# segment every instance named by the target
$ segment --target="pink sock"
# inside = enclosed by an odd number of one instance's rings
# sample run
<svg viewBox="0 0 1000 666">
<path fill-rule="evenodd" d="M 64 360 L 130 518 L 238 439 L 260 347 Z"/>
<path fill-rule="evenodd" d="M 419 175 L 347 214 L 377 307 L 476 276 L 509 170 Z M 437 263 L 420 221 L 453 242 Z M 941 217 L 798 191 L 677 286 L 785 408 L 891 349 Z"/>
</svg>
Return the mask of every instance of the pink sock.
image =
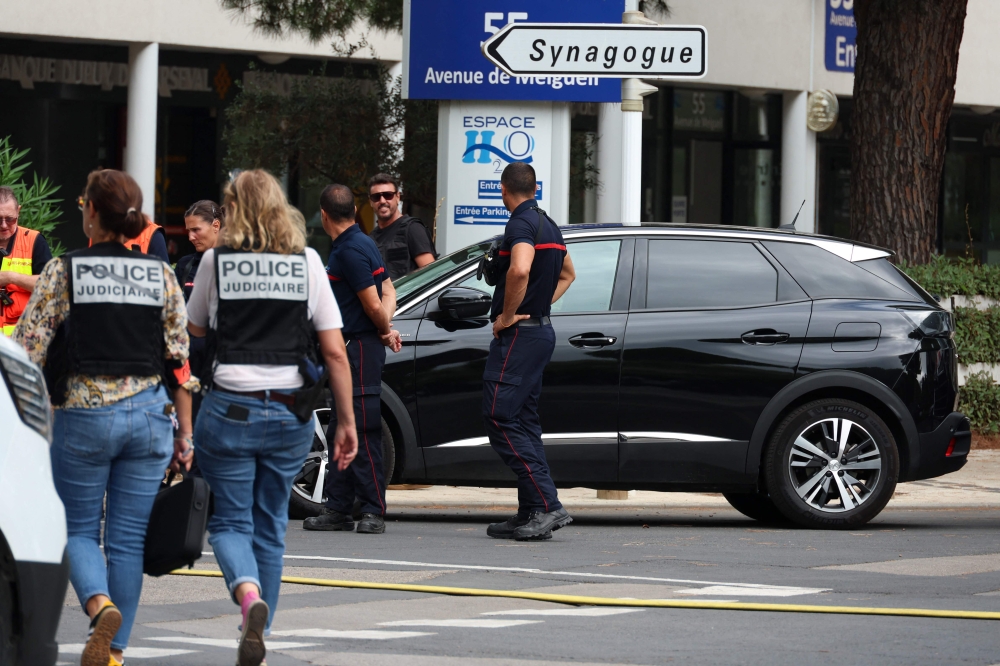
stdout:
<svg viewBox="0 0 1000 666">
<path fill-rule="evenodd" d="M 252 591 L 245 594 L 241 603 L 241 610 L 244 617 L 245 618 L 248 609 L 251 604 L 255 601 L 259 599 L 258 592 Z"/>
</svg>

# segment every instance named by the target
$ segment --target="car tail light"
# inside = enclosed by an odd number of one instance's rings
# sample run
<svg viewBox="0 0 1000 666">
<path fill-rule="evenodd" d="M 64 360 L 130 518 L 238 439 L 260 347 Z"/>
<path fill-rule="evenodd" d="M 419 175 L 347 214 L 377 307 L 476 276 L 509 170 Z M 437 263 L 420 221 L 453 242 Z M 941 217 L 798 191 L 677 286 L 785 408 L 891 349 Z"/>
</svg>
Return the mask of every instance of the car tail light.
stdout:
<svg viewBox="0 0 1000 666">
<path fill-rule="evenodd" d="M 947 448 L 945 453 L 945 457 L 951 457 L 954 451 L 956 443 L 956 438 L 952 437 Z"/>
<path fill-rule="evenodd" d="M 0 360 L 16 407 L 23 422 L 41 435 L 50 443 L 52 434 L 52 414 L 44 378 L 37 366 L 0 350 Z"/>
</svg>

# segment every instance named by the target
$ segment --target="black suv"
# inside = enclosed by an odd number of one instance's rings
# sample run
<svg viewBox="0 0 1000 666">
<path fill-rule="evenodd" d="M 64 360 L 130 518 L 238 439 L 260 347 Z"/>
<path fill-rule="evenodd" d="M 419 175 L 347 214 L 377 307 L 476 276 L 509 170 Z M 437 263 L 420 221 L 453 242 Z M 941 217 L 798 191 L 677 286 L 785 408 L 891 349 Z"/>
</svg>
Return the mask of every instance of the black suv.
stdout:
<svg viewBox="0 0 1000 666">
<path fill-rule="evenodd" d="M 563 227 L 578 279 L 551 310 L 558 345 L 545 374 L 540 408 L 546 451 L 555 482 L 562 487 L 720 492 L 743 514 L 761 520 L 790 520 L 807 527 L 852 527 L 868 522 L 886 506 L 898 482 L 926 479 L 962 468 L 971 444 L 969 421 L 957 411 L 957 370 L 952 318 L 928 293 L 895 268 L 884 250 L 838 239 L 777 230 L 681 225 Z M 489 447 L 481 415 L 482 376 L 492 332 L 487 315 L 493 290 L 476 277 L 476 266 L 488 242 L 449 255 L 397 282 L 398 308 L 393 325 L 403 334 L 403 351 L 387 356 L 382 393 L 387 472 L 393 481 L 473 486 L 514 486 L 515 476 Z M 299 516 L 318 511 L 325 468 L 325 440 L 319 427 L 314 451 L 296 482 L 291 509 Z"/>
</svg>

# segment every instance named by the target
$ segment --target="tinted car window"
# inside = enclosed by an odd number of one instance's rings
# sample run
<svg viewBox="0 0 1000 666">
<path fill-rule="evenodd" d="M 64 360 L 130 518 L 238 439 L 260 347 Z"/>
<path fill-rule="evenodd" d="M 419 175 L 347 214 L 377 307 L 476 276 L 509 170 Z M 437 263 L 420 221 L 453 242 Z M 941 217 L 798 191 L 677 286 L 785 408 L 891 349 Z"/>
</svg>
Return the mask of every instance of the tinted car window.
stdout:
<svg viewBox="0 0 1000 666">
<path fill-rule="evenodd" d="M 617 240 L 567 243 L 567 247 L 572 258 L 577 277 L 567 291 L 552 307 L 552 314 L 563 314 L 581 312 L 608 311 L 610 307 L 619 258 L 621 241 Z M 474 288 L 490 294 L 494 294 L 494 288 L 474 274 L 460 282 L 460 286 Z"/>
<path fill-rule="evenodd" d="M 567 245 L 576 273 L 576 278 L 567 291 L 551 308 L 552 314 L 561 314 L 579 312 L 609 311 L 618 265 L 621 244 L 620 240 L 568 243 Z"/>
<path fill-rule="evenodd" d="M 467 247 L 437 260 L 393 282 L 397 295 L 397 304 L 402 305 L 424 287 L 451 273 L 458 271 L 472 260 L 481 257 L 489 247 L 488 242 Z M 488 293 L 493 293 L 491 288 Z"/>
<path fill-rule="evenodd" d="M 805 290 L 811 298 L 861 298 L 874 299 L 913 300 L 913 296 L 883 279 L 828 251 L 812 244 L 765 241 L 764 245 L 792 275 Z"/>
<path fill-rule="evenodd" d="M 737 307 L 776 302 L 778 276 L 776 270 L 752 244 L 736 242 L 696 240 L 649 240 L 648 256 L 647 308 L 663 309 L 670 308 Z"/>
<path fill-rule="evenodd" d="M 911 295 L 912 299 L 916 301 L 925 300 L 929 303 L 937 305 L 936 301 L 924 290 L 903 273 L 886 258 L 859 261 L 855 265 L 861 267 Z"/>
</svg>

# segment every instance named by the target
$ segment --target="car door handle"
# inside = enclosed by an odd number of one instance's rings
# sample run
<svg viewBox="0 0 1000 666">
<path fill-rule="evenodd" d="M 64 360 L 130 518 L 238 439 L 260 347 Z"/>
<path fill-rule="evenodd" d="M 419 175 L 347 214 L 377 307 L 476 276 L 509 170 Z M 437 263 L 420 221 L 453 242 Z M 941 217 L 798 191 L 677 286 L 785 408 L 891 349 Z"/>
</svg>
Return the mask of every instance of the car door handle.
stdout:
<svg viewBox="0 0 1000 666">
<path fill-rule="evenodd" d="M 745 333 L 741 336 L 741 340 L 745 343 L 751 345 L 772 345 L 785 342 L 790 338 L 789 334 L 775 331 L 772 329 L 761 329 Z"/>
<path fill-rule="evenodd" d="M 614 344 L 617 340 L 617 337 L 607 336 L 601 333 L 586 333 L 578 335 L 569 338 L 570 345 L 581 348 L 592 347 L 602 347 Z"/>
</svg>

